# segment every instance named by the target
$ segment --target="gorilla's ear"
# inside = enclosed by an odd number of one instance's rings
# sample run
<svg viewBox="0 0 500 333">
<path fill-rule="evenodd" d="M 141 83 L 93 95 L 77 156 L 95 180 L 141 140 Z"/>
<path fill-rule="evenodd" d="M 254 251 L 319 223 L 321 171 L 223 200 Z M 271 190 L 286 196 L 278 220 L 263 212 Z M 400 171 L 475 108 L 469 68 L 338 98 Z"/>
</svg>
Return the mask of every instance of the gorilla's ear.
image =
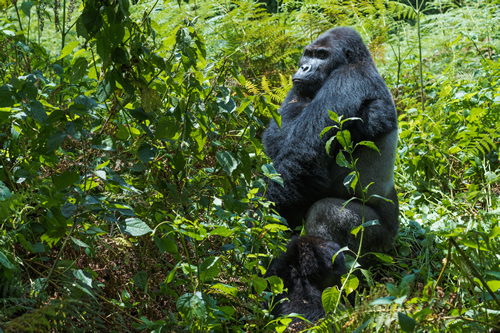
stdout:
<svg viewBox="0 0 500 333">
<path fill-rule="evenodd" d="M 352 63 L 354 59 L 354 52 L 352 50 L 348 49 L 346 49 L 345 52 L 345 56 L 348 63 Z"/>
</svg>

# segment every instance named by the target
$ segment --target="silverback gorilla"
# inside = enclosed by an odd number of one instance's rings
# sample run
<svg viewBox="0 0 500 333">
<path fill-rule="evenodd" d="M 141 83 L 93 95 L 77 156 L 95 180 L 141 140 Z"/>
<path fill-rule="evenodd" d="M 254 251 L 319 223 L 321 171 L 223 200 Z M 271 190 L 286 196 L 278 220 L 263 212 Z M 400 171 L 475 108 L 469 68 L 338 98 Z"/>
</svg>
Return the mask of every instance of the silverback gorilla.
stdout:
<svg viewBox="0 0 500 333">
<path fill-rule="evenodd" d="M 266 195 L 267 199 L 275 202 L 277 211 L 285 218 L 292 230 L 304 222 L 307 236 L 293 238 L 280 258 L 272 262 L 265 276 L 275 275 L 281 277 L 288 292 L 279 297 L 290 299 L 276 305 L 272 311 L 274 315 L 293 313 L 304 314 L 306 319 L 315 320 L 324 316 L 320 293 L 327 287 L 340 283 L 340 276 L 346 272 L 344 255 L 340 253 L 332 265 L 332 258 L 339 249 L 345 246 L 354 251 L 358 251 L 361 232 L 356 238 L 350 231 L 362 223 L 363 205 L 359 200 L 350 201 L 342 211 L 343 203 L 355 196 L 361 198 L 361 189 L 357 185 L 355 193 L 351 193 L 342 183 L 351 170 L 338 166 L 334 158 L 341 147 L 332 144 L 329 157 L 325 148 L 326 141 L 337 133 L 332 129 L 320 138 L 323 129 L 335 123 L 330 119 L 328 109 L 346 118 L 357 117 L 362 119 L 345 122 L 342 128 L 350 130 L 352 142 L 373 141 L 381 153 L 364 146 L 357 146 L 354 155 L 360 175 L 359 184 L 366 186 L 373 182 L 368 191 L 368 195 L 376 194 L 393 201 L 389 202 L 372 196 L 366 204 L 364 221 L 378 220 L 379 224 L 367 227 L 363 233 L 362 253 L 387 251 L 392 245 L 398 231 L 398 199 L 395 190 L 393 176 L 397 143 L 397 116 L 392 97 L 384 81 L 378 72 L 369 51 L 356 31 L 346 27 L 338 27 L 328 31 L 306 47 L 300 61 L 298 70 L 292 77 L 293 87 L 280 108 L 281 118 L 281 131 L 273 120 L 266 130 L 263 137 L 266 151 L 273 161 L 275 169 L 281 174 L 285 186 L 270 181 Z M 359 262 L 367 268 L 373 259 L 366 257 Z"/>
</svg>

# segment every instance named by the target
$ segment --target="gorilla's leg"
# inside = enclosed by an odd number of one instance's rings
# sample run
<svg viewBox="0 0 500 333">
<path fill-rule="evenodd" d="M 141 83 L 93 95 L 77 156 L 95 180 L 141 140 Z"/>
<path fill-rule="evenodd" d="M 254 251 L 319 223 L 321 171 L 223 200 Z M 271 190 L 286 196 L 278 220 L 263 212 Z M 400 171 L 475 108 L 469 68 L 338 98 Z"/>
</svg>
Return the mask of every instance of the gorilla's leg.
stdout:
<svg viewBox="0 0 500 333">
<path fill-rule="evenodd" d="M 356 237 L 350 232 L 353 228 L 362 224 L 363 210 L 363 206 L 361 202 L 357 201 L 351 201 L 343 208 L 345 200 L 334 198 L 326 198 L 315 203 L 309 210 L 306 217 L 306 221 L 305 230 L 307 235 L 319 237 L 329 241 L 333 241 L 343 247 L 347 245 L 351 251 L 358 252 L 359 244 L 361 237 L 361 230 Z M 373 220 L 378 220 L 380 225 L 369 226 L 365 228 L 363 234 L 362 253 L 373 252 L 385 252 L 392 244 L 397 233 L 397 214 L 392 214 L 395 210 L 392 203 L 379 200 L 383 206 L 379 206 L 376 210 L 369 206 L 365 205 L 364 210 L 364 223 Z M 379 214 L 376 212 L 384 212 L 385 215 Z M 396 223 L 392 223 L 392 219 L 396 219 Z M 366 264 L 365 259 L 360 262 Z"/>
<path fill-rule="evenodd" d="M 321 298 L 322 291 L 326 288 L 335 285 L 339 285 L 341 276 L 346 272 L 344 255 L 340 252 L 332 265 L 332 258 L 337 253 L 340 248 L 339 244 L 321 238 L 310 236 L 294 237 L 290 242 L 285 253 L 282 254 L 279 259 L 273 261 L 265 276 L 278 276 L 283 280 L 284 286 L 288 291 L 278 296 L 275 300 L 275 305 L 272 311 L 273 315 L 296 313 L 303 314 L 306 319 L 314 321 L 324 316 L 324 313 Z M 289 299 L 277 304 L 276 302 L 284 298 Z"/>
</svg>

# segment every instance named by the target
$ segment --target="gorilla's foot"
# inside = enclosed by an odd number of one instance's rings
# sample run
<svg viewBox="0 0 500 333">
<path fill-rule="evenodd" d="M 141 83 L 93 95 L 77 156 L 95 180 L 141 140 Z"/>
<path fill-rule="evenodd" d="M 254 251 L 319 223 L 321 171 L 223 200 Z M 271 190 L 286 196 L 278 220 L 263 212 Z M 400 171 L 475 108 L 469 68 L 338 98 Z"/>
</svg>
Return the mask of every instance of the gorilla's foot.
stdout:
<svg viewBox="0 0 500 333">
<path fill-rule="evenodd" d="M 325 315 L 322 304 L 321 297 L 322 293 L 325 288 L 340 284 L 342 274 L 346 273 L 345 260 L 343 253 L 339 253 L 332 264 L 333 256 L 340 250 L 340 246 L 334 242 L 311 236 L 294 237 L 290 242 L 285 253 L 272 263 L 265 276 L 278 276 L 283 280 L 284 286 L 288 291 L 276 297 L 275 304 L 271 311 L 273 315 L 296 313 L 301 314 L 310 321 L 315 321 Z M 283 298 L 289 299 L 278 303 Z"/>
</svg>

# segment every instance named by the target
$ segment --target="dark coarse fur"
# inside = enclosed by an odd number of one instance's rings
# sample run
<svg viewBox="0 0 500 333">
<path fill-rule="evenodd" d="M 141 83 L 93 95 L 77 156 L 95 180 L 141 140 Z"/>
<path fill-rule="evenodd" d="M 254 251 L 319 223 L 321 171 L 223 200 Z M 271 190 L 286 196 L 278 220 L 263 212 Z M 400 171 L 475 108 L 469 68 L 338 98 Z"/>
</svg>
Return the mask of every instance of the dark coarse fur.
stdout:
<svg viewBox="0 0 500 333">
<path fill-rule="evenodd" d="M 322 292 L 326 287 L 339 284 L 341 280 L 341 276 L 345 273 L 345 259 L 343 253 L 339 253 L 332 265 L 332 258 L 340 249 L 339 245 L 331 241 L 327 241 L 318 237 L 308 236 L 292 238 L 288 246 L 288 250 L 282 255 L 278 261 L 274 261 L 268 270 L 266 276 L 276 275 L 281 277 L 285 285 L 288 289 L 288 293 L 279 295 L 275 298 L 273 307 L 271 313 L 277 315 L 284 313 L 288 313 L 297 312 L 297 309 L 306 309 L 307 317 L 310 320 L 315 320 L 324 316 L 324 312 L 321 300 L 321 296 Z M 281 299 L 287 297 L 288 301 L 280 302 Z"/>
<path fill-rule="evenodd" d="M 276 170 L 283 177 L 284 187 L 270 181 L 266 196 L 270 200 L 275 202 L 277 211 L 285 218 L 292 229 L 300 225 L 305 218 L 307 235 L 314 236 L 336 243 L 341 247 L 347 246 L 354 251 L 358 250 L 360 237 L 354 237 L 349 231 L 362 223 L 363 207 L 360 201 L 351 201 L 342 211 L 342 205 L 353 196 L 362 197 L 359 185 L 355 193 L 349 192 L 342 183 L 351 170 L 336 165 L 335 157 L 339 151 L 339 146 L 332 144 L 329 157 L 325 149 L 325 142 L 337 132 L 332 129 L 320 139 L 320 134 L 325 127 L 335 125 L 329 116 L 328 109 L 346 117 L 358 117 L 363 119 L 345 122 L 343 126 L 350 131 L 354 143 L 369 140 L 375 143 L 381 153 L 360 145 L 355 151 L 361 186 L 366 186 L 373 182 L 368 191 L 369 195 L 375 194 L 390 199 L 393 203 L 374 197 L 369 200 L 365 209 L 365 221 L 378 220 L 380 225 L 368 227 L 364 230 L 362 252 L 384 252 L 390 248 L 398 232 L 398 201 L 394 186 L 394 167 L 397 143 L 397 116 L 392 97 L 384 81 L 378 72 L 369 52 L 359 35 L 352 28 L 340 27 L 329 30 L 305 48 L 297 73 L 292 77 L 294 85 L 281 107 L 281 131 L 273 120 L 264 134 L 264 142 L 267 154 L 272 158 Z M 294 286 L 310 276 L 317 276 L 324 271 L 318 270 L 317 274 L 308 270 L 306 276 L 286 271 L 290 265 L 278 263 L 279 269 L 272 270 L 285 281 L 285 287 Z M 289 289 L 287 297 L 293 300 L 301 297 L 314 304 L 320 304 L 320 293 L 294 289 Z M 311 309 L 294 300 L 288 306 L 282 305 L 278 313 L 305 313 L 307 318 L 316 317 Z M 287 253 L 297 253 L 296 258 L 303 257 L 299 250 L 306 247 L 301 241 L 292 241 L 286 253 L 277 262 L 294 260 Z M 370 258 L 360 261 L 366 267 L 372 264 Z M 310 244 L 315 249 L 316 240 Z M 305 266 L 296 264 L 299 269 Z"/>
</svg>

